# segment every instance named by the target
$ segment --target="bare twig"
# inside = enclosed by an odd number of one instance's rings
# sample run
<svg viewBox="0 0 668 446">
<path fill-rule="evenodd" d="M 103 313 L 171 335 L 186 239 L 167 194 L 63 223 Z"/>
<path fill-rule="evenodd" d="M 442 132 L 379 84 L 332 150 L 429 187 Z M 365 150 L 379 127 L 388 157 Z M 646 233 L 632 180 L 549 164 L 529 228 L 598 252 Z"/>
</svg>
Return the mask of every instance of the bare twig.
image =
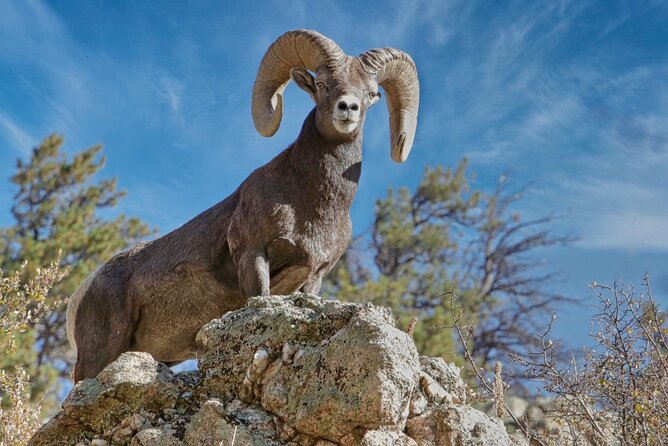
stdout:
<svg viewBox="0 0 668 446">
<path fill-rule="evenodd" d="M 476 376 L 479 383 L 490 395 L 495 395 L 495 391 L 490 385 L 489 380 L 483 374 L 475 363 L 475 360 L 470 351 L 467 345 L 469 341 L 467 337 L 464 333 L 461 326 L 461 309 L 455 305 L 456 296 L 453 291 L 451 295 L 451 304 L 454 328 L 464 352 L 464 356 L 469 363 Z M 541 446 L 548 446 L 543 441 L 531 432 L 526 423 L 522 423 L 501 397 L 500 403 L 516 425 L 528 439 L 536 445 Z"/>
<path fill-rule="evenodd" d="M 414 331 L 418 320 L 417 317 L 413 317 L 409 323 L 406 331 L 409 336 L 413 337 Z"/>
<path fill-rule="evenodd" d="M 505 388 L 501 373 L 502 371 L 502 366 L 501 362 L 497 361 L 495 365 L 494 378 L 494 384 L 493 388 L 494 392 L 494 398 L 495 410 L 497 418 L 504 418 L 504 409 L 503 405 Z"/>
<path fill-rule="evenodd" d="M 548 337 L 552 327 L 552 321 L 544 333 L 537 335 L 542 349 L 522 356 L 515 355 L 513 359 L 525 367 L 530 378 L 543 382 L 544 389 L 554 394 L 558 406 L 553 415 L 564 423 L 571 433 L 582 432 L 591 444 L 609 444 L 612 438 L 619 445 L 668 445 L 668 332 L 664 318 L 653 296 L 647 277 L 644 283 L 645 293 L 636 293 L 633 287 L 617 284 L 610 286 L 593 283 L 591 287 L 599 302 L 598 313 L 594 315 L 591 336 L 601 350 L 585 348 L 581 357 L 572 355 L 568 365 L 560 365 L 556 359 L 558 347 Z"/>
</svg>

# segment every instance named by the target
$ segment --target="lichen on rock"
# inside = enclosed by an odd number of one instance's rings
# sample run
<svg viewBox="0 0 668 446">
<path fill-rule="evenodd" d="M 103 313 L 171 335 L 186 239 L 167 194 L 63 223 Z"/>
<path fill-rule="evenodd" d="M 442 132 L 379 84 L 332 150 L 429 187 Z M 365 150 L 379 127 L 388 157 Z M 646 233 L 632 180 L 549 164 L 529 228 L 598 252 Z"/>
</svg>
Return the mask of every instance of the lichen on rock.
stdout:
<svg viewBox="0 0 668 446">
<path fill-rule="evenodd" d="M 408 413 L 407 408 L 419 374 L 419 357 L 412 341 L 407 334 L 394 327 L 391 316 L 386 309 L 369 305 L 347 304 L 306 295 L 284 298 L 278 306 L 275 299 L 252 299 L 248 307 L 209 323 L 200 332 L 199 337 L 205 348 L 201 363 L 206 386 L 222 398 L 240 394 L 246 402 L 256 403 L 302 433 L 335 441 L 356 429 L 370 430 L 386 425 L 403 425 Z M 241 340 L 238 333 L 246 333 Z"/>
<path fill-rule="evenodd" d="M 56 444 L 86 446 L 95 444 L 144 446 L 161 445 L 201 446 L 211 444 L 286 446 L 425 445 L 471 446 L 480 444 L 511 445 L 503 424 L 466 405 L 466 386 L 460 377 L 458 368 L 438 358 L 420 357 L 410 336 L 395 327 L 392 315 L 388 309 L 368 304 L 343 303 L 306 294 L 251 298 L 245 307 L 210 322 L 197 334 L 202 350 L 199 356 L 199 371 L 174 374 L 168 367 L 153 360 L 148 353 L 126 352 L 93 379 L 83 380 L 74 387 L 59 414 L 41 428 L 28 444 L 35 446 Z"/>
</svg>

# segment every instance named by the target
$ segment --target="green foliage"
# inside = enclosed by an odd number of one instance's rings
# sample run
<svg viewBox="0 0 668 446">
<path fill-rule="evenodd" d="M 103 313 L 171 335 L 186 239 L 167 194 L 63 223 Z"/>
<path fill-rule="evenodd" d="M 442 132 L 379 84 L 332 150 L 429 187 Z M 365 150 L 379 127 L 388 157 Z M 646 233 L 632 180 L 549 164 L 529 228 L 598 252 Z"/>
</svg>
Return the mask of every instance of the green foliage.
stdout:
<svg viewBox="0 0 668 446">
<path fill-rule="evenodd" d="M 41 375 L 42 380 L 31 385 L 29 378 L 30 369 L 26 370 L 23 364 L 34 364 L 34 331 L 30 330 L 33 324 L 59 306 L 61 302 L 57 299 L 47 297 L 50 289 L 67 274 L 58 266 L 59 256 L 48 268 L 34 268 L 34 278 L 24 279 L 27 266 L 24 262 L 13 274 L 5 276 L 0 269 L 0 351 L 5 359 L 4 367 L 0 372 L 0 395 L 2 395 L 2 406 L 0 406 L 0 446 L 13 446 L 23 445 L 39 426 L 40 422 L 41 404 L 30 399 L 31 393 L 44 395 L 48 389 L 44 386 L 49 384 L 48 376 Z"/>
<path fill-rule="evenodd" d="M 10 179 L 16 191 L 11 211 L 15 221 L 12 226 L 0 229 L 0 268 L 10 273 L 17 271 L 25 260 L 29 263 L 23 274 L 28 278 L 36 275 L 35 265 L 47 263 L 55 259 L 60 251 L 64 253 L 62 264 L 68 267 L 70 272 L 66 279 L 55 285 L 50 294 L 51 299 L 60 301 L 73 293 L 81 282 L 102 262 L 121 250 L 150 234 L 149 228 L 138 219 L 121 215 L 114 218 L 103 217 L 108 209 L 113 208 L 125 194 L 117 190 L 116 179 L 94 180 L 95 175 L 104 165 L 105 159 L 101 154 L 102 147 L 98 145 L 77 153 L 70 158 L 62 151 L 63 136 L 51 135 L 35 148 L 27 161 L 18 160 L 16 174 Z M 66 377 L 74 359 L 66 338 L 65 327 L 65 307 L 62 303 L 54 312 L 40 319 L 26 335 L 26 341 L 16 353 L 0 360 L 0 369 L 21 362 L 28 368 L 33 379 L 47 387 L 51 385 L 55 367 L 61 376 Z"/>
<path fill-rule="evenodd" d="M 543 286 L 552 276 L 533 274 L 532 268 L 538 264 L 527 255 L 537 248 L 569 242 L 567 237 L 552 237 L 543 227 L 553 221 L 550 216 L 524 222 L 518 214 L 509 212 L 510 207 L 522 195 L 506 193 L 503 177 L 494 193 L 488 194 L 471 188 L 471 177 L 466 175 L 467 160 L 463 159 L 455 169 L 427 168 L 415 193 L 406 188 L 389 189 L 386 197 L 377 201 L 370 238 L 357 240 L 323 283 L 325 293 L 348 301 L 367 301 L 390 306 L 393 310 L 400 328 L 406 329 L 412 319 L 417 318 L 413 336 L 421 353 L 434 356 L 442 356 L 448 361 L 460 363 L 452 327 L 452 293 L 458 296 L 456 303 L 468 324 L 474 327 L 471 349 L 481 363 L 488 364 L 499 354 L 516 350 L 524 343 L 532 343 L 532 318 L 564 298 L 543 292 Z"/>
<path fill-rule="evenodd" d="M 452 268 L 458 249 L 457 238 L 450 233 L 455 229 L 450 223 L 470 224 L 474 218 L 470 215 L 482 198 L 479 192 L 472 192 L 465 174 L 466 161 L 462 161 L 455 171 L 439 167 L 426 170 L 422 181 L 414 195 L 406 188 L 388 190 L 387 197 L 377 201 L 369 251 L 374 254 L 373 267 L 369 267 L 359 250 L 350 251 L 331 273 L 325 284 L 325 290 L 339 299 L 369 301 L 391 307 L 397 317 L 399 327 L 405 330 L 413 316 L 419 319 L 414 331 L 414 339 L 421 353 L 436 356 L 442 355 L 450 361 L 458 361 L 454 340 L 450 331 L 444 328 L 452 325 L 449 304 L 445 299 L 446 291 L 454 288 L 453 275 L 447 272 Z"/>
</svg>

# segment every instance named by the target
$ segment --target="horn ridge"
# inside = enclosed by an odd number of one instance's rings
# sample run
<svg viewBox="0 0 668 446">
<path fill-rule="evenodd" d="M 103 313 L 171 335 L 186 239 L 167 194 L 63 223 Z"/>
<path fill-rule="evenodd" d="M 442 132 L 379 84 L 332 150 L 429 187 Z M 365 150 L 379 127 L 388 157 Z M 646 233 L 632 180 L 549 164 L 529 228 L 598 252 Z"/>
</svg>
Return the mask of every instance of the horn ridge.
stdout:
<svg viewBox="0 0 668 446">
<path fill-rule="evenodd" d="M 358 59 L 365 70 L 371 74 L 375 74 L 378 84 L 384 89 L 389 113 L 391 156 L 394 161 L 400 163 L 406 160 L 412 148 L 417 125 L 417 117 L 419 106 L 419 83 L 417 71 L 414 61 L 408 54 L 400 50 L 392 48 L 375 48 L 359 55 Z"/>
<path fill-rule="evenodd" d="M 278 130 L 282 116 L 283 91 L 290 79 L 290 69 L 300 67 L 315 72 L 323 65 L 333 70 L 345 58 L 345 54 L 334 41 L 315 31 L 311 30 L 300 29 L 286 32 L 275 40 L 267 50 L 260 64 L 253 87 L 251 110 L 254 123 L 257 131 L 264 136 L 271 136 Z"/>
</svg>

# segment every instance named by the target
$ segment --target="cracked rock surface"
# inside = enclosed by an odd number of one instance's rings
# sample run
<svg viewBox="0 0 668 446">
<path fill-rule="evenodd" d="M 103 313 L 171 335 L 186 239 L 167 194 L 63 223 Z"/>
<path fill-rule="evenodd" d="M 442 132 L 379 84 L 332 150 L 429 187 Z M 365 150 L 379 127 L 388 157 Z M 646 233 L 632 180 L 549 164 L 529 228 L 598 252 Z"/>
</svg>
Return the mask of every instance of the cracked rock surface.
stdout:
<svg viewBox="0 0 668 446">
<path fill-rule="evenodd" d="M 439 445 L 456 446 L 513 444 L 502 423 L 466 405 L 466 388 L 457 367 L 438 358 L 419 357 L 411 337 L 394 327 L 392 312 L 382 307 L 326 300 L 312 295 L 296 294 L 250 299 L 245 307 L 212 321 L 200 330 L 198 337 L 202 350 L 199 360 L 199 371 L 175 373 L 146 353 L 127 352 L 107 367 L 94 379 L 83 380 L 72 389 L 60 413 L 41 428 L 30 441 L 29 445 L 168 445 L 247 445 L 324 446 Z"/>
</svg>

